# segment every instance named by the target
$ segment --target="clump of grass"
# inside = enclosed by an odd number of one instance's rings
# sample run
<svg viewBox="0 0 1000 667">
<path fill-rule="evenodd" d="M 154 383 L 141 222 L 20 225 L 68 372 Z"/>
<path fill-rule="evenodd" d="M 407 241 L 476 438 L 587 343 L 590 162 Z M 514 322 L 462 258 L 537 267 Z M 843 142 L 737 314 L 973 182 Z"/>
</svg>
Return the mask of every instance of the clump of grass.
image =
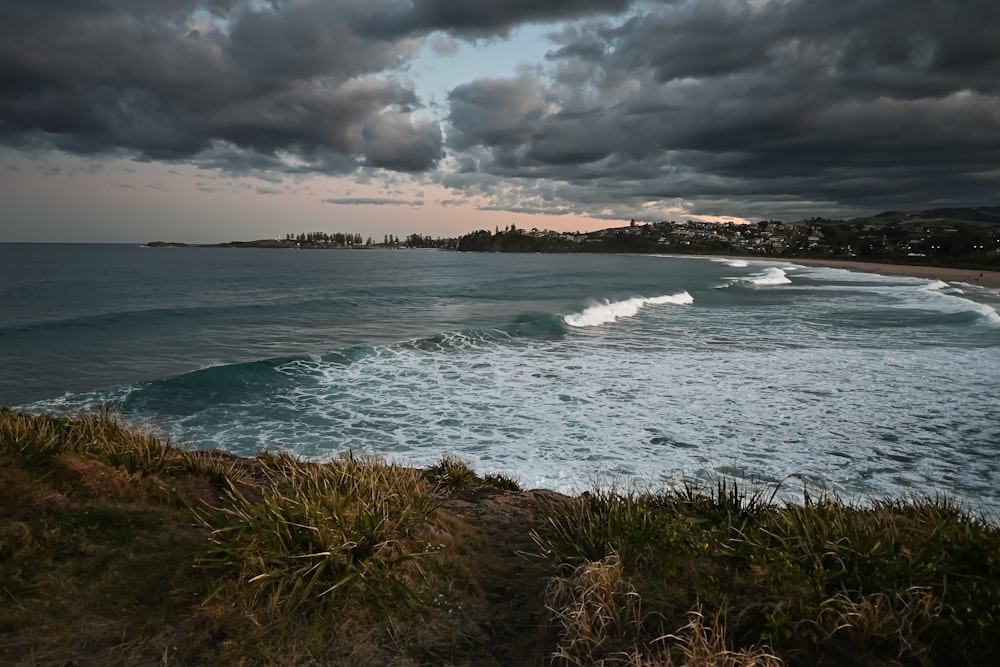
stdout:
<svg viewBox="0 0 1000 667">
<path fill-rule="evenodd" d="M 401 603 L 408 596 L 408 580 L 413 571 L 403 566 L 424 551 L 418 535 L 436 507 L 431 490 L 416 470 L 351 458 L 323 465 L 306 463 L 286 454 L 263 454 L 259 457 L 260 471 L 266 482 L 249 489 L 230 483 L 225 491 L 226 504 L 211 512 L 200 512 L 202 524 L 211 530 L 209 553 L 198 562 L 200 567 L 216 570 L 229 578 L 230 585 L 220 588 L 220 593 L 235 589 L 247 602 L 285 612 L 358 595 L 384 608 Z"/>
<path fill-rule="evenodd" d="M 31 463 L 42 463 L 62 454 L 82 454 L 133 474 L 152 475 L 194 472 L 203 466 L 196 453 L 164 443 L 154 436 L 128 428 L 106 407 L 96 414 L 83 413 L 72 418 L 63 418 L 40 415 L 34 416 L 4 408 L 0 409 L 0 454 L 13 457 Z"/>
<path fill-rule="evenodd" d="M 458 491 L 487 487 L 510 491 L 522 491 L 521 485 L 515 477 L 501 472 L 491 472 L 481 476 L 474 470 L 469 462 L 463 459 L 445 455 L 439 462 L 425 469 L 424 473 L 429 480 L 440 488 L 449 491 Z"/>
<path fill-rule="evenodd" d="M 564 664 L 576 667 L 588 667 L 592 665 L 625 665 L 638 664 L 643 653 L 641 601 L 638 593 L 623 575 L 621 563 L 614 554 L 599 561 L 583 563 L 575 568 L 567 575 L 551 578 L 546 597 L 546 605 L 560 629 L 560 640 L 552 657 Z"/>
<path fill-rule="evenodd" d="M 210 496 L 228 480 L 240 479 L 247 471 L 230 457 L 211 452 L 200 452 L 170 445 L 149 434 L 127 427 L 106 407 L 96 414 L 83 413 L 72 417 L 54 417 L 46 415 L 31 415 L 0 407 L 0 461 L 50 476 L 55 490 L 72 495 L 124 500 L 156 500 L 184 505 Z"/>
<path fill-rule="evenodd" d="M 724 614 L 715 614 L 713 625 L 706 625 L 703 610 L 699 607 L 688 613 L 689 621 L 675 633 L 655 640 L 658 644 L 662 642 L 664 646 L 664 652 L 660 654 L 664 667 L 679 665 L 686 667 L 779 667 L 785 663 L 765 648 L 754 648 L 739 650 L 730 650 L 725 631 Z"/>
<path fill-rule="evenodd" d="M 732 481 L 721 481 L 712 487 L 685 486 L 656 493 L 621 493 L 615 489 L 596 489 L 583 497 L 546 506 L 547 524 L 533 535 L 542 555 L 556 566 L 601 562 L 611 554 L 620 559 L 624 574 L 644 603 L 646 635 L 665 635 L 670 627 L 679 627 L 692 605 L 700 605 L 711 615 L 726 613 L 723 631 L 739 649 L 766 644 L 792 664 L 812 664 L 824 657 L 873 665 L 895 660 L 975 665 L 1000 650 L 995 628 L 1000 627 L 1000 529 L 942 500 L 873 501 L 855 506 L 834 498 L 806 499 L 805 505 L 776 505 L 760 490 L 743 491 Z"/>
<path fill-rule="evenodd" d="M 449 456 L 444 456 L 439 462 L 427 468 L 424 472 L 430 481 L 447 490 L 463 490 L 479 487 L 483 481 L 467 461 Z"/>
<path fill-rule="evenodd" d="M 688 612 L 688 622 L 674 633 L 658 637 L 648 634 L 649 619 L 643 616 L 641 595 L 624 574 L 621 562 L 614 554 L 600 561 L 585 563 L 575 568 L 567 575 L 552 578 L 547 592 L 546 605 L 560 629 L 560 639 L 552 657 L 557 663 L 573 667 L 588 667 L 595 665 L 629 667 L 672 667 L 679 664 L 689 667 L 778 667 L 784 663 L 764 649 L 754 648 L 735 651 L 728 646 L 722 614 L 716 615 L 713 626 L 706 626 L 701 608 Z"/>
<path fill-rule="evenodd" d="M 523 488 L 519 481 L 514 477 L 505 473 L 495 472 L 484 474 L 482 480 L 483 484 L 490 487 L 508 491 L 521 491 Z"/>
</svg>

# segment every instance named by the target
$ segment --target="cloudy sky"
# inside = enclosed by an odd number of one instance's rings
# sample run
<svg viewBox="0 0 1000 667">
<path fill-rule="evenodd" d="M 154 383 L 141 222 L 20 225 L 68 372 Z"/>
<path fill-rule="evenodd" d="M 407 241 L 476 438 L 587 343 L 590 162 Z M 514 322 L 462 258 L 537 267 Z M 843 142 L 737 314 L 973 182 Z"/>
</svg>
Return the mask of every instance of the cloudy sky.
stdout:
<svg viewBox="0 0 1000 667">
<path fill-rule="evenodd" d="M 270 237 L 299 231 L 450 235 L 508 225 L 566 230 L 601 228 L 629 219 L 846 217 L 894 209 L 997 204 L 1000 195 L 1000 1 L 982 0 L 0 0 L 0 241 L 216 241 Z"/>
</svg>

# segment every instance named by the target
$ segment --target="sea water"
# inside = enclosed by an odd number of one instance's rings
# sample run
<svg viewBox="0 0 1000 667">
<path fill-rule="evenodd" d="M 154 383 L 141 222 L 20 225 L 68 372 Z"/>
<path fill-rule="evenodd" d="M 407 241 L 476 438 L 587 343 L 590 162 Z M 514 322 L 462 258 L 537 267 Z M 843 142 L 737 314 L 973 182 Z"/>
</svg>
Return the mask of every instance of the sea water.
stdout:
<svg viewBox="0 0 1000 667">
<path fill-rule="evenodd" d="M 448 455 L 465 459 L 481 472 L 499 471 L 518 478 L 523 485 L 575 492 L 600 482 L 652 486 L 723 475 L 775 487 L 785 499 L 826 490 L 845 497 L 943 495 L 992 514 L 1000 508 L 1000 292 L 971 285 L 875 275 L 786 263 L 657 256 L 476 254 L 433 251 L 292 250 L 0 244 L 0 403 L 37 413 L 67 414 L 108 405 L 130 423 L 195 448 L 222 448 L 243 455 L 284 448 L 309 459 L 328 460 L 352 451 L 423 467 Z"/>
</svg>

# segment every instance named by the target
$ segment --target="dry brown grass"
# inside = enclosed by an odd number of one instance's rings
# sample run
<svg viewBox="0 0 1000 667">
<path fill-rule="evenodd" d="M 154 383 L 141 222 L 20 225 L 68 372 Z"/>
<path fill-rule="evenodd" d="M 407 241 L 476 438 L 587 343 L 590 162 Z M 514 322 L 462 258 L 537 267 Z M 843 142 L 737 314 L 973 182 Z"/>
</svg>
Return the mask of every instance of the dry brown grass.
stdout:
<svg viewBox="0 0 1000 667">
<path fill-rule="evenodd" d="M 594 665 L 639 665 L 646 650 L 643 644 L 641 601 L 637 592 L 623 577 L 621 564 L 617 556 L 611 555 L 601 561 L 582 564 L 565 577 L 553 577 L 547 595 L 547 605 L 560 629 L 560 640 L 553 657 L 567 665 L 575 667 Z"/>
<path fill-rule="evenodd" d="M 674 633 L 650 638 L 649 630 L 658 620 L 643 617 L 641 596 L 624 575 L 620 560 L 613 554 L 601 561 L 581 564 L 567 576 L 552 578 L 547 594 L 547 605 L 560 629 L 560 639 L 552 658 L 560 664 L 575 667 L 778 667 L 784 663 L 765 649 L 733 650 L 727 642 L 723 618 L 716 616 L 712 625 L 707 625 L 701 608 L 689 613 L 689 622 Z"/>
<path fill-rule="evenodd" d="M 690 621 L 675 633 L 662 638 L 666 645 L 665 666 L 690 667 L 779 667 L 784 664 L 782 660 L 764 648 L 732 650 L 726 637 L 724 620 L 717 614 L 712 625 L 706 625 L 704 615 L 701 609 L 696 609 L 689 613 Z"/>
</svg>

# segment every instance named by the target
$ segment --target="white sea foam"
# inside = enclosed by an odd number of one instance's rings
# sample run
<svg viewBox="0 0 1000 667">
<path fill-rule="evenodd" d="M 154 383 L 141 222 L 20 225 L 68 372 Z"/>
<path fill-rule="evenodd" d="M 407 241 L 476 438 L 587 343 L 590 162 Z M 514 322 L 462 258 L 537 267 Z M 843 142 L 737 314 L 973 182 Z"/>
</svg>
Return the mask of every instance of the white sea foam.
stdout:
<svg viewBox="0 0 1000 667">
<path fill-rule="evenodd" d="M 686 291 L 681 293 L 648 298 L 639 297 L 613 302 L 609 301 L 591 306 L 579 313 L 564 316 L 563 320 L 567 325 L 575 327 L 591 327 L 611 323 L 621 318 L 634 317 L 644 306 L 669 304 L 676 305 L 689 305 L 693 303 L 693 297 Z"/>
<path fill-rule="evenodd" d="M 996 309 L 984 304 L 974 303 L 976 302 L 969 302 L 973 304 L 973 310 L 983 315 L 987 320 L 996 325 L 1000 325 L 1000 314 Z"/>
<path fill-rule="evenodd" d="M 956 281 L 951 283 L 953 290 L 960 293 L 971 293 L 977 296 L 989 299 L 1000 299 L 1000 289 L 988 287 L 978 284 Z"/>
<path fill-rule="evenodd" d="M 712 261 L 723 264 L 732 268 L 743 268 L 749 266 L 748 262 L 744 260 L 739 259 L 717 258 L 713 258 Z"/>
<path fill-rule="evenodd" d="M 793 282 L 786 276 L 786 268 L 778 267 L 770 267 L 763 272 L 750 277 L 748 280 L 749 283 L 757 286 L 772 286 L 786 284 Z"/>
<path fill-rule="evenodd" d="M 889 276 L 850 271 L 842 269 L 822 267 L 801 267 L 810 279 L 852 284 L 848 285 L 824 285 L 822 289 L 827 292 L 847 291 L 855 293 L 865 293 L 889 298 L 884 304 L 891 307 L 905 306 L 920 309 L 930 309 L 945 313 L 976 312 L 992 324 L 1000 324 L 1000 314 L 994 306 L 962 296 L 967 292 L 955 286 L 960 284 L 971 289 L 977 287 L 962 283 L 949 284 L 944 281 L 904 276 Z M 988 290 L 980 288 L 975 294 L 988 295 Z M 766 280 L 768 275 L 757 278 Z"/>
<path fill-rule="evenodd" d="M 950 284 L 937 280 L 931 280 L 918 286 L 903 284 L 887 285 L 868 287 L 865 291 L 888 297 L 905 306 L 944 313 L 954 313 L 971 312 L 980 315 L 993 325 L 1000 325 L 1000 314 L 994 306 L 964 296 L 964 291 Z"/>
<path fill-rule="evenodd" d="M 748 354 L 706 353 L 673 335 L 638 339 L 625 332 L 626 345 L 611 344 L 599 337 L 575 336 L 550 340 L 511 340 L 510 344 L 437 352 L 402 344 L 376 348 L 376 353 L 347 365 L 306 358 L 297 366 L 304 379 L 290 393 L 250 395 L 238 404 L 204 405 L 188 418 L 172 418 L 173 439 L 235 449 L 249 456 L 264 447 L 291 447 L 298 455 L 323 461 L 350 450 L 426 467 L 441 459 L 442 452 L 460 456 L 481 471 L 501 471 L 519 478 L 525 485 L 575 493 L 586 489 L 591 481 L 625 475 L 639 484 L 669 482 L 681 475 L 709 479 L 714 472 L 779 481 L 791 473 L 809 477 L 809 488 L 831 488 L 843 493 L 906 493 L 910 474 L 935 482 L 926 487 L 980 498 L 991 507 L 1000 507 L 994 490 L 1000 477 L 990 446 L 997 411 L 996 390 L 989 384 L 998 363 L 991 349 L 963 350 L 964 363 L 954 364 L 955 349 L 931 347 L 916 355 L 894 348 L 849 348 L 824 356 L 822 347 L 797 349 L 766 347 Z M 986 388 L 979 402 L 958 400 L 942 408 L 940 387 L 969 383 Z M 958 439 L 964 446 L 954 448 L 954 423 L 977 426 Z M 730 323 L 726 315 L 708 309 L 696 316 Z M 693 315 L 687 308 L 677 320 Z"/>
<path fill-rule="evenodd" d="M 824 282 L 831 281 L 839 283 L 872 283 L 892 285 L 926 285 L 926 279 L 906 276 L 894 276 L 830 267 L 794 265 L 795 269 L 811 280 Z M 830 288 L 826 284 L 823 288 Z"/>
</svg>

